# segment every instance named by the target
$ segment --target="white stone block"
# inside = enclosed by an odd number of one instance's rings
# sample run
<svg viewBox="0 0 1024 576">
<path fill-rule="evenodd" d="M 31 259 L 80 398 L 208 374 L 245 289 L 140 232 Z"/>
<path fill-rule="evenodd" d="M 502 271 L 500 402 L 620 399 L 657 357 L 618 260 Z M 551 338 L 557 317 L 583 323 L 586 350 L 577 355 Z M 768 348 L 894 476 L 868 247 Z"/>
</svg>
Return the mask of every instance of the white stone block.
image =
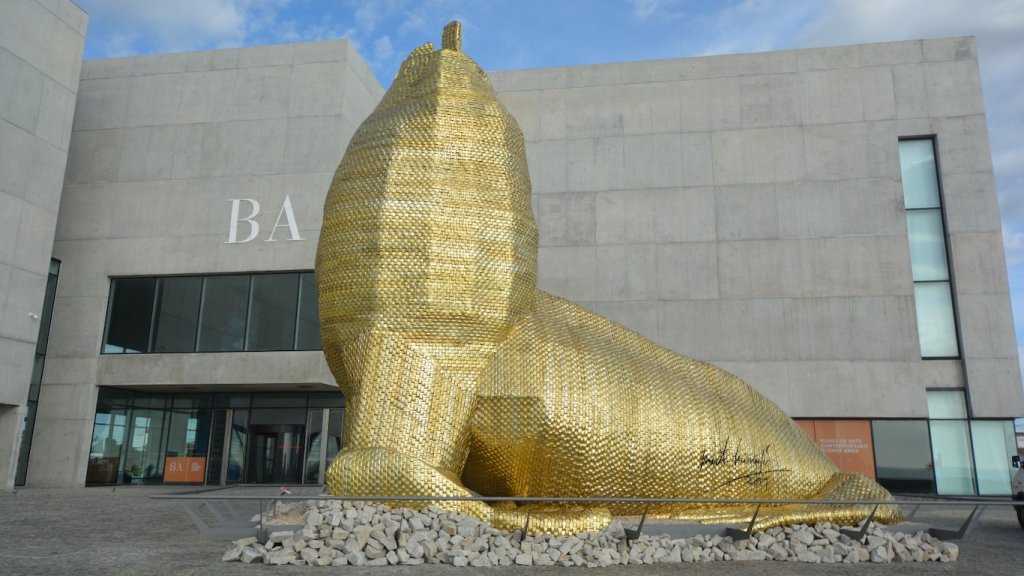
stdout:
<svg viewBox="0 0 1024 576">
<path fill-rule="evenodd" d="M 989 172 L 953 174 L 943 174 L 943 203 L 945 210 L 947 230 L 951 235 L 963 232 L 998 232 L 1002 229 L 995 183 L 993 174 Z"/>
<path fill-rule="evenodd" d="M 707 123 L 710 130 L 715 131 L 738 129 L 742 126 L 742 83 L 740 78 L 734 77 L 725 77 L 701 81 L 706 85 L 708 106 L 706 114 L 708 119 Z"/>
<path fill-rule="evenodd" d="M 42 30 L 48 30 L 50 34 L 47 50 L 47 56 L 44 67 L 40 68 L 51 78 L 69 90 L 74 91 L 78 85 L 80 73 L 80 68 L 84 47 L 84 35 L 58 18 L 54 18 L 51 22 L 53 27 Z"/>
<path fill-rule="evenodd" d="M 537 195 L 538 208 L 535 215 L 541 246 L 560 246 L 593 245 L 595 241 L 596 230 L 595 197 L 594 193 L 564 193 L 562 194 L 551 194 Z"/>
<path fill-rule="evenodd" d="M 802 130 L 787 127 L 715 132 L 711 135 L 713 151 L 715 184 L 734 184 L 796 181 L 804 178 L 806 173 L 804 154 L 804 136 Z"/>
<path fill-rule="evenodd" d="M 75 94 L 63 86 L 47 78 L 43 82 L 40 104 L 41 112 L 38 119 L 36 132 L 38 136 L 59 150 L 66 152 L 68 148 L 75 107 Z"/>
<path fill-rule="evenodd" d="M 24 203 L 20 211 L 20 222 L 13 263 L 16 267 L 44 276 L 49 267 L 57 218 L 56 210 L 42 208 L 31 203 Z M 16 295 L 12 291 L 11 298 Z"/>
<path fill-rule="evenodd" d="M 49 347 L 57 356 L 78 357 L 96 356 L 102 336 L 107 296 L 101 297 L 76 297 L 55 299 L 49 339 Z M 86 409 L 94 411 L 94 406 Z"/>
<path fill-rule="evenodd" d="M 567 163 L 569 144 L 564 140 L 553 140 L 551 141 L 529 142 L 526 146 L 526 153 L 533 194 L 535 197 L 542 194 L 557 192 L 563 192 L 568 190 L 567 176 L 568 172 Z"/>
<path fill-rule="evenodd" d="M 120 164 L 120 156 L 124 149 L 123 139 L 124 131 L 116 130 L 99 130 L 80 132 L 76 131 L 71 134 L 68 156 L 69 162 L 66 178 L 67 182 L 73 184 L 117 181 Z"/>
<path fill-rule="evenodd" d="M 523 133 L 527 142 L 541 139 L 540 116 L 543 108 L 540 103 L 542 93 L 538 91 L 514 91 L 497 94 L 499 99 L 516 121 Z"/>
<path fill-rule="evenodd" d="M 559 68 L 546 68 L 527 70 L 512 70 L 491 72 L 487 73 L 497 91 L 557 89 L 566 87 L 566 79 L 568 72 L 568 68 L 563 67 Z"/>
<path fill-rule="evenodd" d="M 35 135 L 40 113 L 40 106 L 43 87 L 44 75 L 38 70 L 4 49 L 0 49 L 0 76 L 3 80 L 4 89 L 0 91 L 0 120 L 5 120 Z"/>
<path fill-rule="evenodd" d="M 970 388 L 970 399 L 973 416 L 977 418 L 1014 418 L 1024 412 L 1024 394 L 1020 385 L 1020 367 L 1016 358 L 1004 358 L 1002 359 L 969 359 L 966 364 L 967 370 L 967 378 Z"/>
<path fill-rule="evenodd" d="M 566 153 L 566 188 L 571 191 L 595 191 L 620 189 L 623 185 L 625 168 L 624 161 L 624 142 L 622 137 L 613 138 L 588 138 L 567 140 Z"/>
<path fill-rule="evenodd" d="M 597 257 L 595 246 L 580 246 L 578 247 L 542 247 L 538 254 L 538 287 L 555 295 L 575 301 L 589 301 L 596 300 Z"/>
<path fill-rule="evenodd" d="M 80 83 L 75 107 L 74 122 L 74 130 L 81 131 L 108 128 L 116 128 L 124 126 L 126 112 L 128 103 L 130 79 L 125 77 L 85 79 Z M 93 62 L 106 62 L 104 61 L 89 61 Z"/>
<path fill-rule="evenodd" d="M 810 71 L 800 76 L 801 109 L 803 121 L 808 124 L 814 124 L 848 122 L 858 122 L 864 120 L 864 107 L 862 97 L 860 73 L 858 69 Z"/>
<path fill-rule="evenodd" d="M 29 385 L 33 368 L 34 354 L 36 347 L 36 334 L 29 339 L 17 338 L 17 330 L 1 329 L 0 334 L 0 362 L 5 368 L 5 379 L 11 384 L 0 389 L 0 403 L 16 406 L 24 405 L 28 396 Z M 0 264 L 0 287 L 8 288 L 12 285 L 8 282 L 12 269 L 4 264 Z M 8 337 L 8 331 L 14 334 Z"/>
<path fill-rule="evenodd" d="M 932 116 L 961 116 L 981 114 L 984 110 L 977 61 L 972 59 L 947 62 L 928 63 L 923 65 L 927 89 L 928 109 Z"/>
<path fill-rule="evenodd" d="M 1009 301 L 1009 294 L 967 294 L 959 293 L 957 299 L 957 309 L 960 322 L 959 326 L 964 348 L 961 353 L 970 360 L 979 359 L 1016 359 L 1018 354 L 1012 315 L 1005 314 Z"/>
<path fill-rule="evenodd" d="M 803 221 L 809 218 L 806 212 L 794 213 L 784 210 L 781 200 L 777 199 L 777 189 L 782 188 L 788 192 L 797 186 L 793 184 L 754 184 L 748 185 L 716 186 L 714 190 L 716 226 L 717 238 L 721 240 L 743 240 L 779 238 L 780 228 L 784 226 L 779 220 L 785 220 L 787 224 L 793 220 Z"/>
<path fill-rule="evenodd" d="M 846 358 L 853 345 L 851 318 L 850 301 L 842 298 L 809 298 L 785 301 L 785 322 L 786 358 L 798 360 L 840 360 Z"/>
<path fill-rule="evenodd" d="M 292 62 L 297 65 L 313 63 L 340 61 L 350 57 L 349 44 L 347 40 L 333 40 L 335 41 L 299 43 L 293 45 Z"/>
<path fill-rule="evenodd" d="M 826 47 L 824 48 L 800 50 L 796 52 L 798 70 L 805 71 L 826 70 L 840 68 L 856 68 L 860 63 L 859 51 L 855 49 L 848 49 L 856 47 Z"/>
<path fill-rule="evenodd" d="M 344 81 L 345 65 L 338 62 L 320 62 L 293 65 L 291 78 L 288 116 L 321 116 L 341 113 L 345 86 Z"/>
<path fill-rule="evenodd" d="M 680 82 L 648 82 L 621 86 L 619 92 L 623 105 L 623 132 L 628 135 L 642 135 L 680 132 L 683 128 L 681 118 L 682 106 L 685 101 L 679 93 Z"/>
<path fill-rule="evenodd" d="M 803 131 L 803 145 L 806 161 L 806 178 L 813 180 L 846 180 L 890 177 L 899 173 L 898 136 L 892 135 L 887 126 L 880 124 L 855 123 L 808 126 Z"/>
<path fill-rule="evenodd" d="M 918 64 L 893 65 L 892 71 L 896 100 L 896 118 L 916 118 L 927 117 L 929 110 L 926 75 L 923 66 Z"/>
<path fill-rule="evenodd" d="M 611 301 L 626 300 L 655 300 L 657 289 L 656 251 L 654 244 L 635 244 L 633 245 L 617 245 L 599 246 L 596 252 L 595 300 L 607 300 Z"/>
<path fill-rule="evenodd" d="M 660 188 L 678 187 L 684 184 L 683 147 L 683 134 L 657 134 L 659 135 L 630 136 L 623 138 L 623 159 L 624 165 L 623 186 L 627 189 Z M 690 166 L 706 175 L 710 164 L 710 150 L 706 145 L 703 149 L 706 162 L 696 162 L 692 159 L 698 154 L 687 154 Z M 698 176 L 696 185 L 710 183 Z"/>
<path fill-rule="evenodd" d="M 280 171 L 283 161 L 283 151 L 285 142 L 286 118 L 279 119 L 244 121 L 204 125 L 202 129 L 201 151 L 199 161 L 199 176 L 246 175 L 276 173 Z"/>
<path fill-rule="evenodd" d="M 800 84 L 795 75 L 789 74 L 744 76 L 740 80 L 740 125 L 744 128 L 754 128 L 778 126 L 790 126 L 798 124 L 801 119 L 801 109 L 799 96 Z"/>
<path fill-rule="evenodd" d="M 684 243 L 660 244 L 656 246 L 656 263 L 657 279 L 656 300 L 666 300 L 712 299 L 718 297 L 718 283 L 717 244 L 712 242 Z"/>
<path fill-rule="evenodd" d="M 895 42 L 864 44 L 857 47 L 860 66 L 874 66 L 923 62 L 922 41 L 905 41 L 903 42 Z"/>
<path fill-rule="evenodd" d="M 132 65 L 128 75 L 134 77 L 157 75 L 171 75 L 187 71 L 195 53 L 170 53 L 166 54 L 153 54 L 132 58 Z"/>
<path fill-rule="evenodd" d="M 906 361 L 914 361 L 920 358 L 920 351 L 916 328 L 916 311 L 912 295 L 850 298 L 851 324 L 853 339 L 851 349 L 847 351 L 844 357 L 860 361 L 878 361 L 883 360 Z"/>
<path fill-rule="evenodd" d="M 956 281 L 957 294 L 983 294 L 1004 296 L 1007 292 L 1007 275 L 1003 247 L 1003 237 L 999 231 L 987 232 L 956 233 L 950 235 L 948 247 Z"/>
<path fill-rule="evenodd" d="M 235 92 L 240 72 L 234 68 L 218 69 L 201 72 L 191 72 L 173 76 L 181 87 L 180 105 L 177 110 L 176 122 L 180 124 L 201 123 L 215 123 L 236 119 L 238 99 L 246 97 Z"/>
<path fill-rule="evenodd" d="M 708 187 L 605 192 L 597 193 L 595 206 L 597 223 L 596 238 L 598 244 L 620 244 L 627 243 L 706 241 L 715 240 L 715 202 L 712 189 Z"/>
<path fill-rule="evenodd" d="M 343 118 L 339 116 L 288 118 L 283 154 L 283 170 L 288 173 L 301 172 L 333 172 L 342 158 L 347 138 L 342 138 L 345 131 Z"/>
<path fill-rule="evenodd" d="M 81 80 L 106 79 L 118 77 L 123 77 L 131 75 L 133 66 L 134 58 L 128 57 L 122 57 L 120 58 L 109 58 L 90 60 L 83 62 L 81 76 Z M 208 52 L 199 54 L 210 54 Z"/>
<path fill-rule="evenodd" d="M 564 92 L 566 125 L 566 137 L 571 139 L 598 138 L 621 136 L 624 132 L 623 119 L 625 112 L 625 102 L 623 102 L 621 89 L 616 86 L 601 86 L 571 89 Z"/>
<path fill-rule="evenodd" d="M 235 109 L 233 118 L 240 119 L 277 118 L 287 116 L 289 108 L 289 87 L 291 80 L 291 66 L 266 66 L 255 68 L 240 68 L 236 77 L 235 94 Z"/>
<path fill-rule="evenodd" d="M 933 121 L 933 131 L 937 136 L 935 140 L 943 178 L 950 174 L 984 173 L 992 171 L 992 158 L 990 150 L 987 126 L 983 114 L 962 117 L 942 118 Z"/>
<path fill-rule="evenodd" d="M 0 193 L 0 264 L 9 265 L 14 262 L 16 255 L 16 246 L 18 241 L 22 210 L 26 203 L 22 200 L 6 193 Z M 5 294 L 9 293 L 6 288 L 1 293 Z M 7 274 L 9 279 L 9 269 L 5 269 Z"/>
<path fill-rule="evenodd" d="M 903 191 L 895 178 L 826 181 L 807 181 L 790 185 L 779 184 L 775 187 L 778 204 L 778 222 L 780 235 L 784 238 L 829 237 L 852 235 L 906 235 L 906 219 L 903 207 Z"/>
<path fill-rule="evenodd" d="M 117 180 L 122 181 L 153 180 L 165 180 L 170 178 L 172 174 L 177 126 L 160 125 L 149 127 L 127 128 L 121 131 L 123 146 L 120 157 Z"/>
<path fill-rule="evenodd" d="M 133 77 L 128 87 L 129 94 L 125 116 L 125 126 L 143 126 L 164 125 L 174 123 L 179 115 L 179 109 L 182 103 L 183 82 L 183 76 L 178 74 L 155 74 L 151 75 Z"/>
<path fill-rule="evenodd" d="M 975 42 L 973 37 L 961 37 L 926 39 L 921 41 L 921 47 L 925 60 L 932 62 L 938 61 L 961 60 L 971 60 L 977 58 L 975 47 Z"/>
<path fill-rule="evenodd" d="M 896 95 L 892 72 L 889 67 L 871 67 L 869 68 L 861 68 L 858 73 L 859 88 L 863 105 L 863 118 L 868 121 L 896 118 Z"/>
<path fill-rule="evenodd" d="M 88 19 L 87 14 L 71 0 L 60 0 L 57 4 L 56 15 L 80 35 L 85 36 Z"/>
<path fill-rule="evenodd" d="M 55 15 L 35 1 L 5 2 L 3 17 L 0 21 L 0 38 L 4 39 L 3 46 L 32 67 L 43 72 L 48 71 L 48 64 L 51 34 L 56 19 Z"/>
<path fill-rule="evenodd" d="M 59 400 L 53 399 L 47 404 L 45 399 L 41 397 L 34 431 L 26 484 L 50 487 L 79 487 L 84 484 L 86 469 L 76 464 L 87 460 L 89 443 L 94 420 L 95 400 L 84 406 L 82 418 L 72 420 L 54 419 L 47 416 L 48 404 L 59 404 Z"/>
</svg>

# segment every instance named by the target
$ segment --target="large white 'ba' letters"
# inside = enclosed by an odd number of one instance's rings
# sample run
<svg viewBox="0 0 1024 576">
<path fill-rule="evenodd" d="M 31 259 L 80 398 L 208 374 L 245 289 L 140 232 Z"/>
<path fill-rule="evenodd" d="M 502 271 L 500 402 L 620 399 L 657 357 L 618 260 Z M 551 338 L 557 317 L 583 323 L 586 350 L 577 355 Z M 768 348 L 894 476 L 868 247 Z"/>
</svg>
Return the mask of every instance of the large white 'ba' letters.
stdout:
<svg viewBox="0 0 1024 576">
<path fill-rule="evenodd" d="M 259 201 L 249 198 L 235 198 L 229 200 L 231 207 L 227 244 L 244 243 L 250 242 L 258 237 L 260 230 L 260 225 L 256 218 L 261 213 L 261 207 Z M 287 228 L 289 236 L 284 240 L 304 240 L 300 235 L 290 200 L 290 196 L 286 195 L 273 226 L 264 241 L 270 242 L 279 240 L 274 237 L 279 228 Z M 239 239 L 239 227 L 242 222 L 248 225 L 248 236 Z M 249 215 L 242 216 L 244 202 L 248 205 L 245 210 Z"/>
</svg>

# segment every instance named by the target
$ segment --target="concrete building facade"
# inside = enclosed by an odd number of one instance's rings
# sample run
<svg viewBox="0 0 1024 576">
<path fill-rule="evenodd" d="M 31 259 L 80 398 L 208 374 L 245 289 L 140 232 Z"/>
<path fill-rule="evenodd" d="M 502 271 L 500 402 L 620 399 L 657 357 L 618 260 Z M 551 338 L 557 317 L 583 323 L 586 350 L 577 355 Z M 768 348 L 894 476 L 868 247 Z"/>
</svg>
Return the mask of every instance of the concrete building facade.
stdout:
<svg viewBox="0 0 1024 576">
<path fill-rule="evenodd" d="M 16 477 L 25 421 L 35 417 L 44 344 L 37 341 L 46 319 L 43 304 L 50 267 L 50 258 L 57 221 L 79 81 L 87 20 L 85 13 L 69 0 L 3 0 L 0 4 L 0 196 L 0 487 L 10 486 L 22 478 Z"/>
<path fill-rule="evenodd" d="M 974 42 L 969 37 L 780 52 L 491 73 L 492 83 L 525 134 L 540 241 L 539 287 L 599 312 L 679 353 L 720 365 L 747 380 L 797 420 L 842 467 L 867 473 L 894 490 L 952 494 L 1008 494 L 1014 418 L 1024 410 L 994 181 Z M 327 185 L 350 136 L 385 91 L 350 44 L 338 41 L 91 61 L 83 64 L 52 253 L 60 268 L 25 482 L 39 486 L 155 482 L 321 482 L 324 467 L 341 446 L 342 399 L 318 349 L 311 273 Z"/>
</svg>

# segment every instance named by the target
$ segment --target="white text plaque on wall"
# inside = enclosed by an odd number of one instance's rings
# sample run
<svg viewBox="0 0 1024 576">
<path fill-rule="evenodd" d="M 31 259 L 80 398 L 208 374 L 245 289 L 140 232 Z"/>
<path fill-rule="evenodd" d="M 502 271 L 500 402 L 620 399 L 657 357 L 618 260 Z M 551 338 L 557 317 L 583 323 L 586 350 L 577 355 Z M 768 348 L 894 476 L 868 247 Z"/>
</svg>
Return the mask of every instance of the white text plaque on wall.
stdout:
<svg viewBox="0 0 1024 576">
<path fill-rule="evenodd" d="M 259 237 L 261 228 L 258 218 L 261 212 L 261 205 L 256 199 L 246 198 L 228 199 L 231 205 L 228 235 L 228 239 L 225 243 L 231 244 L 251 242 Z M 288 241 L 303 240 L 300 235 L 289 195 L 286 195 L 272 227 L 263 241 L 272 242 L 281 239 Z M 240 229 L 244 229 L 247 224 L 247 235 L 240 238 Z M 287 234 L 282 231 L 279 238 L 275 236 L 280 228 L 287 228 Z M 242 216 L 242 212 L 248 212 L 247 216 Z"/>
</svg>

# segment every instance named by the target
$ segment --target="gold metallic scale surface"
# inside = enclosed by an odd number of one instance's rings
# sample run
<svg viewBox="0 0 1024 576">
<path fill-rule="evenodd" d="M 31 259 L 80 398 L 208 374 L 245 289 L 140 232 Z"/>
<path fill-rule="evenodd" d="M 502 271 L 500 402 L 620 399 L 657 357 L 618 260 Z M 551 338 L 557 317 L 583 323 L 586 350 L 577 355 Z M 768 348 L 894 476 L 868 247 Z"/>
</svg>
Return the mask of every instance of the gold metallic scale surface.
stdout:
<svg viewBox="0 0 1024 576">
<path fill-rule="evenodd" d="M 814 443 L 778 408 L 739 379 L 711 365 L 677 355 L 604 318 L 536 289 L 537 234 L 530 202 L 530 186 L 521 129 L 498 101 L 485 73 L 462 52 L 458 22 L 445 27 L 441 51 L 427 44 L 411 52 L 379 106 L 355 133 L 335 175 L 326 201 L 316 267 L 324 353 L 346 399 L 344 447 L 326 473 L 331 494 L 362 495 L 818 499 L 870 500 L 891 498 L 885 490 L 864 476 L 840 473 Z M 639 505 L 588 506 L 433 502 L 437 506 L 468 512 L 504 528 L 521 527 L 529 511 L 531 530 L 558 533 L 599 529 L 614 515 L 641 513 Z M 760 526 L 819 520 L 854 523 L 871 511 L 868 505 L 830 506 L 806 504 L 761 508 Z M 662 504 L 651 506 L 650 515 L 707 521 L 748 520 L 752 506 Z M 880 508 L 875 519 L 894 522 L 900 514 L 895 506 Z"/>
</svg>

